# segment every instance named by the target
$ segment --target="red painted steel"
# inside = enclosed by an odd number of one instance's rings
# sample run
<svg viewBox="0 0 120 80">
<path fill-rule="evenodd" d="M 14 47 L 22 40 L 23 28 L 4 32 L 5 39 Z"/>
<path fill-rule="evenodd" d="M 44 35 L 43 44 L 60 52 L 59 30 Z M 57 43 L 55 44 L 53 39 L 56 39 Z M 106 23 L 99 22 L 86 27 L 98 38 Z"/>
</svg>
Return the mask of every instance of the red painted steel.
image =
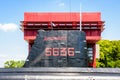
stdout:
<svg viewBox="0 0 120 80">
<path fill-rule="evenodd" d="M 33 21 L 31 22 L 35 21 L 39 21 L 43 22 L 48 21 L 54 21 L 58 22 L 56 21 L 60 22 L 58 21 L 62 22 L 60 21 L 65 22 L 70 22 L 73 21 L 71 22 L 75 21 L 78 22 L 76 21 L 80 21 L 80 13 L 78 12 L 71 12 L 73 13 L 67 12 L 63 12 L 59 13 L 61 12 L 57 12 L 51 13 L 52 12 L 45 13 L 41 12 L 41 13 L 25 12 L 24 15 L 24 21 Z M 99 12 L 83 12 L 82 15 L 82 21 L 101 21 L 101 13 Z"/>
<path fill-rule="evenodd" d="M 94 42 L 93 51 L 94 49 L 93 54 L 93 67 L 96 68 L 96 47 Z"/>
<path fill-rule="evenodd" d="M 24 21 L 21 21 L 22 30 L 24 33 L 24 38 L 27 42 L 28 40 L 29 46 L 29 50 L 30 50 L 34 40 L 35 40 L 37 34 L 37 30 L 41 29 L 48 30 L 53 30 L 51 29 L 58 30 L 79 30 L 80 13 L 78 12 L 49 12 L 25 12 L 24 15 Z M 94 51 L 93 52 L 93 61 L 92 63 L 88 63 L 90 67 L 91 66 L 94 67 L 96 66 L 95 49 L 96 51 L 95 46 L 96 42 L 100 40 L 101 38 L 101 32 L 105 29 L 103 28 L 104 24 L 104 21 L 101 20 L 101 13 L 99 12 L 83 12 L 82 15 L 82 30 L 85 31 L 86 35 L 87 44 L 91 44 L 89 45 L 93 46 Z"/>
</svg>

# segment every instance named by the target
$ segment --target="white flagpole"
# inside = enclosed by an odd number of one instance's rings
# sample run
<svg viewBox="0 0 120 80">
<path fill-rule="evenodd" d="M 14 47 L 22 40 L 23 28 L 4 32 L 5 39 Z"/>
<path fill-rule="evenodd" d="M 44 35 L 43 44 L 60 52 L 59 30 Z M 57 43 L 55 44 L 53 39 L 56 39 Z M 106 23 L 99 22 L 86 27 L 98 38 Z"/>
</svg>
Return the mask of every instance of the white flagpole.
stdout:
<svg viewBox="0 0 120 80">
<path fill-rule="evenodd" d="M 80 3 L 80 31 L 82 31 L 82 5 Z"/>
</svg>

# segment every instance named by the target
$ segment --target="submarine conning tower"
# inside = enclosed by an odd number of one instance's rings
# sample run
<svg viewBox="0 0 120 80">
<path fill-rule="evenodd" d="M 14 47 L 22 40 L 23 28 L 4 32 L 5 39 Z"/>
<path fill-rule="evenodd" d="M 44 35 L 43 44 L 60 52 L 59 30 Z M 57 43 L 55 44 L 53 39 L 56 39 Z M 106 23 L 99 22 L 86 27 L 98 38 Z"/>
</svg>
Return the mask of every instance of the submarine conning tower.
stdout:
<svg viewBox="0 0 120 80">
<path fill-rule="evenodd" d="M 24 19 L 21 23 L 22 28 L 21 28 L 24 33 L 24 39 L 28 42 L 29 46 L 29 52 L 31 52 L 32 47 L 34 44 L 36 38 L 39 32 L 39 36 L 41 32 L 43 34 L 45 33 L 47 35 L 49 32 L 52 35 L 54 35 L 53 32 L 57 34 L 59 33 L 63 33 L 61 31 L 66 35 L 67 33 L 71 35 L 71 31 L 74 34 L 79 31 L 80 27 L 80 13 L 78 12 L 25 12 L 24 15 Z M 88 67 L 96 67 L 96 42 L 100 40 L 101 38 L 101 33 L 104 29 L 104 21 L 101 20 L 101 13 L 99 12 L 82 12 L 82 31 L 85 32 L 85 36 L 86 40 L 87 51 L 86 51 L 89 56 L 90 59 L 88 61 Z M 60 41 L 59 39 L 63 39 L 64 41 L 65 37 L 63 35 L 62 38 L 50 38 L 48 37 L 44 38 L 44 40 L 57 39 Z M 53 49 L 52 47 L 52 50 L 56 50 L 54 51 L 60 50 L 57 48 Z M 69 50 L 72 51 L 75 49 L 70 47 L 70 49 Z M 71 40 L 75 38 L 70 36 Z M 47 48 L 49 52 L 50 49 L 48 48 Z M 48 33 L 43 32 L 45 31 L 48 32 Z M 70 41 L 66 43 L 69 44 Z M 52 51 L 51 51 L 52 53 L 54 52 Z M 70 60 L 69 63 L 71 62 Z M 42 31 L 43 29 L 44 31 Z M 43 46 L 45 46 L 44 44 Z M 67 49 L 68 51 L 68 47 Z"/>
</svg>

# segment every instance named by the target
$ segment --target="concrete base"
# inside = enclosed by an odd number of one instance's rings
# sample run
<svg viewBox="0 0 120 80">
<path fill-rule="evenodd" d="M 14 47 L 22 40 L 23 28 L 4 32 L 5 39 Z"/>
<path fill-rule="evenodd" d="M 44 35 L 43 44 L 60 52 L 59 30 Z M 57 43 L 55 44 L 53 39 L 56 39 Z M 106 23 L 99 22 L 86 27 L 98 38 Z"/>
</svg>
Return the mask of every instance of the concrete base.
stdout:
<svg viewBox="0 0 120 80">
<path fill-rule="evenodd" d="M 66 67 L 58 68 L 48 67 L 50 68 L 46 67 L 44 67 L 39 68 L 5 68 L 7 69 L 3 68 L 0 68 L 0 80 L 120 80 L 120 68 L 70 68 Z"/>
</svg>

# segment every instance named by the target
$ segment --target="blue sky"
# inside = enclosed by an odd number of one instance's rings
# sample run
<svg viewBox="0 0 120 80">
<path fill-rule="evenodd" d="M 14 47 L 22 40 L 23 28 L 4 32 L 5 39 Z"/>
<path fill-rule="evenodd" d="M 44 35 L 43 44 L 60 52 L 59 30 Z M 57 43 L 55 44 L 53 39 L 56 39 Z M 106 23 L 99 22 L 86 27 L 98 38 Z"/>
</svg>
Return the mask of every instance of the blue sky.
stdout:
<svg viewBox="0 0 120 80">
<path fill-rule="evenodd" d="M 119 27 L 120 19 L 120 0 L 70 0 L 72 1 L 68 0 L 0 0 L 0 38 L 0 67 L 3 67 L 4 62 L 7 60 L 25 60 L 28 54 L 28 45 L 26 41 L 24 41 L 23 36 L 23 32 L 19 29 L 20 27 L 20 21 L 23 21 L 24 17 L 24 12 L 71 12 L 79 12 L 80 2 L 82 5 L 82 11 L 85 12 L 101 12 L 102 16 L 101 17 L 104 22 L 105 20 L 105 29 L 102 34 L 102 38 L 104 39 L 115 40 L 120 40 L 120 35 L 119 37 L 120 31 L 120 25 Z"/>
</svg>

